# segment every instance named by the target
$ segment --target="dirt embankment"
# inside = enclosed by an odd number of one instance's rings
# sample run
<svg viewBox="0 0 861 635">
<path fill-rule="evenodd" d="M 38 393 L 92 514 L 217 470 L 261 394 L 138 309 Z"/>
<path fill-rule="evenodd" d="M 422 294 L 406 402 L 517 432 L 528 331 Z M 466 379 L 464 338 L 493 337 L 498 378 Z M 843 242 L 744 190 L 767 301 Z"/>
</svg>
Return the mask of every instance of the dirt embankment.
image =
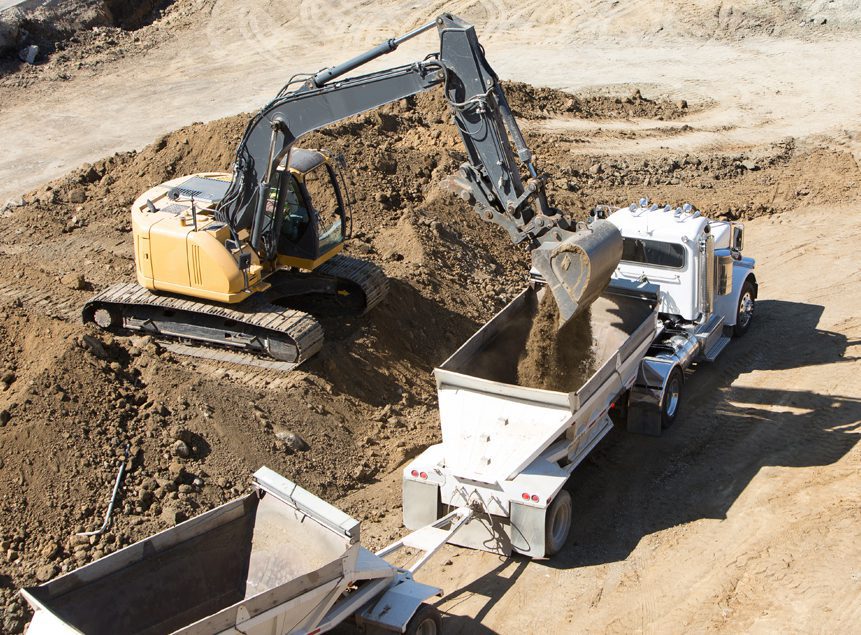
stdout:
<svg viewBox="0 0 861 635">
<path fill-rule="evenodd" d="M 119 154 L 85 166 L 25 196 L 23 201 L 0 212 L 0 252 L 6 264 L 0 272 L 0 486 L 3 630 L 19 633 L 26 616 L 14 589 L 49 579 L 243 492 L 251 472 L 264 463 L 333 501 L 378 479 L 437 438 L 434 385 L 429 371 L 526 283 L 528 254 L 511 246 L 504 232 L 482 221 L 462 203 L 443 194 L 436 184 L 463 161 L 462 147 L 438 93 L 404 101 L 309 136 L 302 145 L 344 153 L 349 165 L 355 237 L 348 251 L 380 263 L 392 280 L 391 298 L 366 318 L 326 322 L 327 341 L 322 353 L 298 371 L 285 375 L 188 359 L 170 353 L 148 338 L 110 336 L 78 326 L 78 309 L 90 294 L 113 282 L 134 277 L 128 206 L 143 189 L 188 172 L 230 168 L 234 147 L 248 119 L 244 115 L 188 127 L 165 136 L 141 152 Z M 621 205 L 646 192 L 661 203 L 689 200 L 707 212 L 742 217 L 791 208 L 797 200 L 830 200 L 829 183 L 860 178 L 857 167 L 838 151 L 800 148 L 789 142 L 762 152 L 671 157 L 586 157 L 571 153 L 572 135 L 542 131 L 528 136 L 541 168 L 549 172 L 552 203 L 581 215 L 599 202 Z M 551 117 L 683 116 L 680 104 L 641 98 L 621 103 L 508 85 L 513 106 L 527 124 Z M 99 539 L 83 540 L 74 533 L 99 526 L 114 473 L 127 447 L 130 468 L 112 529 Z M 358 500 L 348 510 L 359 518 L 379 518 L 382 511 Z"/>
</svg>

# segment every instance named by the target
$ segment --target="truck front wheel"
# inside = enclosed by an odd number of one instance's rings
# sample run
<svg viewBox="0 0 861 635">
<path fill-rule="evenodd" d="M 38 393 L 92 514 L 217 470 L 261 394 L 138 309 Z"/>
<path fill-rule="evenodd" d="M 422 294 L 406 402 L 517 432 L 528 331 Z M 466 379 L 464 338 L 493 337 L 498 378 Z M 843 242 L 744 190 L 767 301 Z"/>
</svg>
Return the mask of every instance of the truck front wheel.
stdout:
<svg viewBox="0 0 861 635">
<path fill-rule="evenodd" d="M 751 325 L 754 313 L 756 298 L 756 291 L 754 286 L 749 279 L 744 282 L 741 290 L 737 310 L 736 322 L 733 328 L 733 335 L 738 336 L 745 334 Z"/>
<path fill-rule="evenodd" d="M 545 520 L 545 555 L 549 557 L 555 555 L 564 547 L 571 529 L 573 514 L 572 500 L 569 492 L 562 488 L 547 510 Z"/>
<path fill-rule="evenodd" d="M 671 372 L 667 380 L 663 393 L 661 404 L 661 420 L 663 429 L 669 428 L 674 422 L 678 414 L 682 396 L 683 374 L 680 368 L 677 365 Z"/>
<path fill-rule="evenodd" d="M 426 604 L 422 604 L 408 624 L 405 631 L 406 635 L 439 635 L 442 631 L 442 626 L 440 614 L 436 607 Z"/>
</svg>

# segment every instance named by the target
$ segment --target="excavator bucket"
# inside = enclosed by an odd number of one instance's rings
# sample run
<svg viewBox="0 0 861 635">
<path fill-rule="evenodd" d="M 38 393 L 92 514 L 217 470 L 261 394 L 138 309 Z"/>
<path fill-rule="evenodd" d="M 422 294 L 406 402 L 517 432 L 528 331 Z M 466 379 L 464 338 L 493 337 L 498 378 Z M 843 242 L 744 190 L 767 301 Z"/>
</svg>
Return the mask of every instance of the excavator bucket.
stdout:
<svg viewBox="0 0 861 635">
<path fill-rule="evenodd" d="M 545 280 L 558 305 L 560 317 L 560 328 L 576 315 L 587 308 L 605 289 L 622 256 L 622 235 L 612 223 L 605 220 L 595 220 L 588 228 L 571 234 L 560 242 L 548 240 L 532 251 L 532 265 Z"/>
</svg>

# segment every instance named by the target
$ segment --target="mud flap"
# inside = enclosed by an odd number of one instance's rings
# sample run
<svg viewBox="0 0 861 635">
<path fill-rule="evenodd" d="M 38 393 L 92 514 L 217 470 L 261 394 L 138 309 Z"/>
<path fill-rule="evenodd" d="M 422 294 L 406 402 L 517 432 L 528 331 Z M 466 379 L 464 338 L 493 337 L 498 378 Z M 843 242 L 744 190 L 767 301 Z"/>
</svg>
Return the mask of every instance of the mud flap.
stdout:
<svg viewBox="0 0 861 635">
<path fill-rule="evenodd" d="M 436 483 L 419 482 L 404 477 L 403 482 L 403 518 L 405 527 L 412 530 L 417 530 L 436 521 L 440 516 L 440 500 L 439 487 Z"/>
<path fill-rule="evenodd" d="M 588 228 L 574 233 L 562 234 L 564 240 L 544 242 L 532 252 L 532 265 L 542 276 L 553 294 L 559 308 L 560 318 L 560 327 L 592 303 L 605 289 L 622 256 L 622 236 L 618 229 L 607 220 L 595 220 Z"/>
</svg>

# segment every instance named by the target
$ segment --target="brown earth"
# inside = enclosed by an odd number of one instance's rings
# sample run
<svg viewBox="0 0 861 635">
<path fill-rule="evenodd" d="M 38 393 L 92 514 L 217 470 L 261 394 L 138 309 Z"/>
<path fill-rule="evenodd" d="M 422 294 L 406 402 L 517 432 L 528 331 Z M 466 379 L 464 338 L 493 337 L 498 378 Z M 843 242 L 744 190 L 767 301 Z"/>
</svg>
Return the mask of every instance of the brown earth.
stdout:
<svg viewBox="0 0 861 635">
<path fill-rule="evenodd" d="M 380 262 L 392 279 L 392 296 L 370 316 L 341 323 L 326 321 L 327 342 L 321 354 L 294 373 L 282 374 L 176 356 L 148 338 L 111 336 L 77 325 L 78 308 L 88 296 L 114 281 L 134 278 L 128 211 L 131 201 L 148 186 L 187 172 L 228 168 L 247 115 L 187 127 L 160 139 L 140 152 L 121 153 L 82 168 L 25 196 L 23 205 L 8 209 L 0 221 L 0 248 L 8 263 L 0 275 L 4 322 L 2 412 L 2 544 L 9 573 L 4 591 L 9 631 L 20 628 L 21 604 L 13 598 L 15 588 L 59 574 L 244 492 L 250 472 L 265 463 L 333 502 L 383 477 L 437 438 L 434 387 L 429 371 L 525 284 L 528 257 L 495 228 L 480 221 L 462 203 L 442 193 L 435 184 L 463 160 L 455 129 L 446 121 L 440 94 L 399 103 L 309 136 L 302 145 L 345 153 L 349 165 L 355 217 L 350 252 Z M 654 183 L 648 189 L 675 202 L 687 198 L 714 214 L 736 218 L 767 214 L 788 205 L 773 192 L 794 189 L 793 178 L 815 183 L 824 164 L 858 172 L 840 153 L 821 149 L 800 152 L 792 143 L 761 151 L 755 173 L 740 164 L 744 155 L 662 158 L 630 165 L 626 160 L 570 156 L 565 136 L 543 131 L 530 138 L 543 166 L 553 168 L 553 204 L 580 213 L 598 203 L 624 204 L 641 178 Z M 545 99 L 531 99 L 529 86 L 515 85 L 511 103 L 527 123 L 557 112 L 552 104 L 581 103 L 573 116 L 608 115 L 618 106 L 613 98 L 579 100 L 538 88 Z M 131 455 L 121 501 L 111 531 L 99 539 L 81 540 L 73 533 L 98 527 L 115 472 L 127 446 Z M 823 201 L 828 189 L 820 185 L 789 195 Z M 628 106 L 644 108 L 639 117 L 655 111 L 654 103 L 640 98 Z M 369 508 L 358 502 L 349 510 L 365 517 Z M 730 193 L 745 189 L 747 208 Z M 738 206 L 721 214 L 723 200 Z M 567 376 L 554 365 L 552 377 Z M 385 504 L 397 508 L 397 496 Z"/>
<path fill-rule="evenodd" d="M 246 491 L 251 472 L 265 463 L 363 520 L 367 544 L 377 547 L 401 534 L 398 470 L 403 461 L 439 438 L 432 368 L 525 285 L 529 256 L 435 185 L 464 159 L 440 95 L 425 95 L 340 124 L 304 139 L 302 145 L 344 152 L 350 167 L 355 237 L 348 252 L 380 263 L 392 280 L 391 297 L 368 317 L 325 322 L 327 341 L 321 354 L 297 371 L 284 374 L 181 357 L 147 338 L 108 335 L 79 325 L 79 307 L 90 295 L 115 281 L 133 279 L 128 205 L 144 188 L 189 172 L 228 168 L 246 115 L 181 128 L 138 152 L 122 152 L 81 167 L 0 209 L 0 587 L 1 631 L 20 633 L 28 614 L 15 589 L 44 581 Z M 660 203 L 690 202 L 711 216 L 750 219 L 747 250 L 760 260 L 760 323 L 716 365 L 697 372 L 686 386 L 688 408 L 672 432 L 655 441 L 614 433 L 577 472 L 573 492 L 578 521 L 563 555 L 549 564 L 448 549 L 425 579 L 447 589 L 441 604 L 454 631 L 528 632 L 538 620 L 560 631 L 852 630 L 861 600 L 857 563 L 859 387 L 856 253 L 861 174 L 850 144 L 823 136 L 694 147 L 683 143 L 695 118 L 723 112 L 720 100 L 666 98 L 657 90 L 570 94 L 519 84 L 505 85 L 548 182 L 553 205 L 582 217 L 594 204 L 624 205 L 645 195 Z M 214 7 L 195 2 L 176 2 L 162 18 L 136 31 L 104 26 L 72 36 L 38 67 L 11 62 L 0 82 L 3 107 L 39 108 L 52 91 L 78 89 L 83 96 L 104 75 L 173 42 Z M 823 23 L 814 9 L 781 13 L 784 5 L 748 3 L 714 12 L 685 3 L 684 11 L 704 14 L 668 24 L 666 33 L 724 38 L 835 33 L 853 27 L 849 20 Z M 575 7 L 556 20 L 598 30 L 603 20 L 650 30 L 672 10 L 630 13 L 608 2 L 600 20 L 582 21 Z M 99 526 L 112 482 L 128 447 L 129 467 L 111 531 L 94 542 L 73 535 Z M 631 152 L 637 143 L 654 149 Z"/>
<path fill-rule="evenodd" d="M 522 355 L 517 366 L 517 384 L 524 386 L 566 392 L 576 391 L 595 371 L 594 341 L 591 326 L 591 315 L 588 308 L 570 320 L 560 328 L 560 316 L 558 307 L 551 293 L 545 293 L 539 302 Z"/>
</svg>

